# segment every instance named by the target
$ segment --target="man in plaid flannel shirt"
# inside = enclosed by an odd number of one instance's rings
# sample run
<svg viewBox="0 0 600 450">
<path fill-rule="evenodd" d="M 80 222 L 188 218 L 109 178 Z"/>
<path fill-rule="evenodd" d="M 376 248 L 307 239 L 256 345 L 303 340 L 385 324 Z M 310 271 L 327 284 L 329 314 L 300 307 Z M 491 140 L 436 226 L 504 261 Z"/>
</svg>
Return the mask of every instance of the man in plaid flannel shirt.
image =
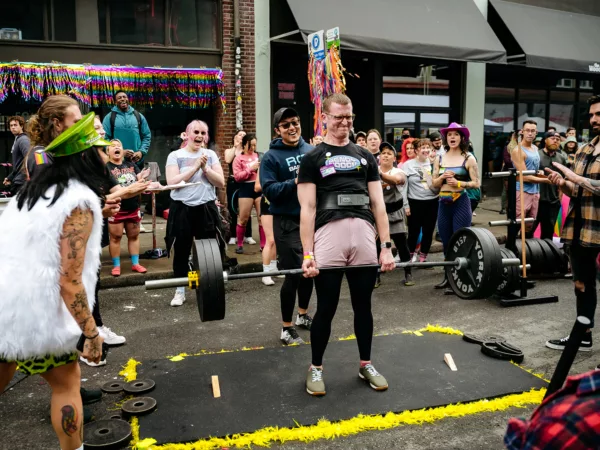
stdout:
<svg viewBox="0 0 600 450">
<path fill-rule="evenodd" d="M 597 449 L 600 445 L 600 371 L 596 370 L 568 378 L 563 388 L 548 397 L 536 410 L 529 421 L 517 418 L 510 419 L 504 439 L 504 443 L 509 450 L 525 449 L 538 450 L 558 450 L 562 449 L 577 450 Z"/>
<path fill-rule="evenodd" d="M 556 171 L 546 169 L 550 181 L 560 187 L 563 192 L 571 198 L 569 210 L 564 224 L 561 239 L 569 248 L 571 266 L 575 288 L 577 316 L 584 316 L 591 320 L 591 325 L 586 334 L 580 347 L 581 351 L 592 351 L 592 336 L 591 329 L 594 325 L 594 317 L 597 303 L 596 282 L 597 265 L 596 260 L 600 251 L 600 94 L 589 98 L 589 108 L 590 124 L 596 136 L 591 142 L 578 150 L 571 170 L 557 163 L 553 165 L 563 173 L 564 177 Z M 546 347 L 560 350 L 564 348 L 570 336 L 560 339 L 546 341 Z"/>
</svg>

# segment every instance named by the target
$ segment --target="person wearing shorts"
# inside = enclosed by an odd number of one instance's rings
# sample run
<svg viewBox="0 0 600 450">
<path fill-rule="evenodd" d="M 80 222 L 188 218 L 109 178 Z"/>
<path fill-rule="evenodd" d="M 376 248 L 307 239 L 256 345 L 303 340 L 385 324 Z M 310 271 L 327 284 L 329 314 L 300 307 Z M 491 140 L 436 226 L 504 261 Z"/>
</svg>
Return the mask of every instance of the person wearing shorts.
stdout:
<svg viewBox="0 0 600 450">
<path fill-rule="evenodd" d="M 387 271 L 395 269 L 391 246 L 388 219 L 382 191 L 377 161 L 369 151 L 351 142 L 348 137 L 354 117 L 350 99 L 343 94 L 334 94 L 324 99 L 322 119 L 328 131 L 323 143 L 302 158 L 298 178 L 298 196 L 301 207 L 300 231 L 304 257 L 303 263 L 304 277 L 314 278 L 317 295 L 317 309 L 311 328 L 312 361 L 306 379 L 306 389 L 309 394 L 317 396 L 325 395 L 326 391 L 323 379 L 323 357 L 331 332 L 331 326 L 338 304 L 344 271 L 324 271 L 319 273 L 319 268 L 339 266 L 373 265 L 373 267 L 349 269 L 347 278 L 354 315 L 354 327 L 360 358 L 359 377 L 367 382 L 375 391 L 388 389 L 388 382 L 375 368 L 371 361 L 371 347 L 373 332 L 373 318 L 371 310 L 371 298 L 378 272 L 377 261 L 376 234 L 381 238 L 381 271 Z"/>
<path fill-rule="evenodd" d="M 116 215 L 108 219 L 108 225 L 110 237 L 109 251 L 112 259 L 113 267 L 111 274 L 116 277 L 120 276 L 121 272 L 120 256 L 121 248 L 121 241 L 124 231 L 127 235 L 128 245 L 131 261 L 131 271 L 139 273 L 146 273 L 147 269 L 139 264 L 140 244 L 139 240 L 141 217 L 139 196 L 121 200 L 121 208 Z M 107 167 L 111 174 L 121 187 L 126 187 L 143 180 L 150 174 L 148 169 L 141 171 L 135 163 L 124 159 L 125 155 L 121 142 L 117 139 L 113 139 L 108 150 L 109 161 Z"/>
<path fill-rule="evenodd" d="M 262 251 L 265 244 L 265 238 L 264 231 L 260 222 L 260 193 L 255 191 L 255 183 L 257 176 L 257 172 L 260 165 L 259 156 L 256 150 L 257 141 L 255 134 L 245 134 L 242 140 L 242 144 L 243 152 L 233 160 L 233 172 L 235 180 L 238 184 L 238 195 L 239 213 L 236 227 L 237 245 L 236 254 L 243 254 L 244 234 L 246 229 L 247 223 L 251 220 L 250 215 L 253 206 L 256 210 L 259 226 L 260 246 Z"/>
<path fill-rule="evenodd" d="M 314 148 L 305 142 L 301 136 L 301 125 L 298 113 L 293 108 L 282 108 L 274 114 L 273 125 L 275 133 L 278 137 L 271 141 L 268 152 L 266 152 L 261 163 L 260 180 L 264 196 L 270 202 L 269 209 L 273 217 L 273 233 L 279 260 L 279 269 L 299 269 L 302 264 L 302 245 L 300 237 L 300 206 L 297 195 L 297 173 L 301 159 Z M 282 324 L 280 339 L 285 345 L 304 343 L 294 326 L 310 330 L 313 319 L 308 315 L 309 303 L 313 288 L 313 280 L 305 278 L 300 275 L 286 275 L 280 293 L 280 300 Z M 298 301 L 298 313 L 293 323 L 293 316 L 297 295 Z"/>
<path fill-rule="evenodd" d="M 80 370 L 77 350 L 78 342 L 82 342 L 81 355 L 95 363 L 101 359 L 103 339 L 92 317 L 94 289 L 97 271 L 100 265 L 102 217 L 101 196 L 110 175 L 100 155 L 103 151 L 99 147 L 109 145 L 94 131 L 94 112 L 90 113 L 68 128 L 63 114 L 56 114 L 53 121 L 46 122 L 44 103 L 38 114 L 30 119 L 29 128 L 37 139 L 41 132 L 49 132 L 54 139 L 44 148 L 53 158 L 53 163 L 38 173 L 34 182 L 25 183 L 18 196 L 12 199 L 0 218 L 0 246 L 11 256 L 0 260 L 0 393 L 12 379 L 17 368 L 30 375 L 40 374 L 52 388 L 51 422 L 62 449 L 83 449 L 83 409 L 80 388 Z M 58 107 L 68 102 L 63 99 L 49 101 Z"/>
</svg>

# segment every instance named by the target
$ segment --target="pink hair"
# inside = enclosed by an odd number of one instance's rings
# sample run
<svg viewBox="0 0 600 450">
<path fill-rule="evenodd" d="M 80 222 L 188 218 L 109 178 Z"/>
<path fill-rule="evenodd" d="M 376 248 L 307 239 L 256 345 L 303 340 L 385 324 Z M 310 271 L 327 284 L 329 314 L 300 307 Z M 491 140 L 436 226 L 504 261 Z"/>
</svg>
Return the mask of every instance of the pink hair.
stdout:
<svg viewBox="0 0 600 450">
<path fill-rule="evenodd" d="M 188 137 L 190 136 L 192 132 L 194 127 L 198 125 L 204 125 L 207 129 L 207 133 L 205 136 L 205 145 L 208 146 L 209 139 L 209 135 L 208 132 L 209 128 L 206 122 L 199 120 L 192 120 L 194 121 L 190 122 L 186 128 L 185 132 Z M 184 148 L 187 146 L 188 142 L 189 139 L 186 138 L 182 143 L 180 147 L 180 148 Z"/>
</svg>

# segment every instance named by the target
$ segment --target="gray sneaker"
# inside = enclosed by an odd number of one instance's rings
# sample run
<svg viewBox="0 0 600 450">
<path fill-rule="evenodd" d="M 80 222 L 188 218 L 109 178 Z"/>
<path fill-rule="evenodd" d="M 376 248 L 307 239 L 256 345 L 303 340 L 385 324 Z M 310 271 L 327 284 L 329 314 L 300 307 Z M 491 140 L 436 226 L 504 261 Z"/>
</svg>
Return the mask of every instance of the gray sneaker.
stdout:
<svg viewBox="0 0 600 450">
<path fill-rule="evenodd" d="M 373 389 L 380 391 L 388 389 L 388 384 L 385 378 L 376 370 L 372 364 L 368 364 L 359 369 L 359 377 L 364 380 L 368 382 Z"/>
<path fill-rule="evenodd" d="M 280 339 L 285 345 L 298 344 L 304 344 L 304 341 L 300 337 L 294 327 L 290 327 L 286 329 L 282 329 Z"/>
<path fill-rule="evenodd" d="M 322 396 L 326 394 L 324 381 L 323 380 L 323 369 L 316 368 L 311 365 L 307 375 L 306 382 L 306 389 L 309 394 L 315 396 Z"/>
<path fill-rule="evenodd" d="M 310 331 L 312 323 L 313 319 L 307 314 L 302 315 L 298 314 L 295 323 L 295 325 Z"/>
</svg>

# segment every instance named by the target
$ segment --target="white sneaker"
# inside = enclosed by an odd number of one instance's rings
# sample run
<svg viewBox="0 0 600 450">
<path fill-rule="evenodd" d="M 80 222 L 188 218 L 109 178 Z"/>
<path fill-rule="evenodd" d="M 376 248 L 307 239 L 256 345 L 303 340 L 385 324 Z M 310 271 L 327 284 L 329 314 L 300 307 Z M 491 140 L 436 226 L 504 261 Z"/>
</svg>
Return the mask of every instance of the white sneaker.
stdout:
<svg viewBox="0 0 600 450">
<path fill-rule="evenodd" d="M 267 286 L 270 286 L 275 284 L 271 277 L 262 277 L 262 283 Z"/>
<path fill-rule="evenodd" d="M 146 233 L 147 231 L 144 227 L 142 223 L 140 221 L 140 233 Z"/>
<path fill-rule="evenodd" d="M 92 362 L 80 356 L 80 361 L 84 362 L 86 364 L 91 367 L 98 367 L 106 365 L 107 363 L 106 359 L 102 359 L 97 363 Z"/>
<path fill-rule="evenodd" d="M 237 239 L 234 237 L 230 238 L 230 239 L 228 243 L 228 245 L 236 245 L 237 243 Z"/>
<path fill-rule="evenodd" d="M 251 237 L 245 237 L 244 239 L 244 243 L 251 245 L 255 245 L 258 243 Z"/>
<path fill-rule="evenodd" d="M 177 306 L 182 306 L 185 301 L 186 301 L 185 297 L 185 293 L 182 293 L 178 291 L 176 291 L 175 295 L 172 300 L 170 304 L 170 305 L 174 307 Z"/>
<path fill-rule="evenodd" d="M 98 327 L 98 331 L 103 338 L 105 343 L 109 346 L 113 346 L 120 345 L 124 344 L 126 341 L 126 337 L 118 335 L 109 328 L 105 326 L 101 326 L 103 327 Z"/>
</svg>

